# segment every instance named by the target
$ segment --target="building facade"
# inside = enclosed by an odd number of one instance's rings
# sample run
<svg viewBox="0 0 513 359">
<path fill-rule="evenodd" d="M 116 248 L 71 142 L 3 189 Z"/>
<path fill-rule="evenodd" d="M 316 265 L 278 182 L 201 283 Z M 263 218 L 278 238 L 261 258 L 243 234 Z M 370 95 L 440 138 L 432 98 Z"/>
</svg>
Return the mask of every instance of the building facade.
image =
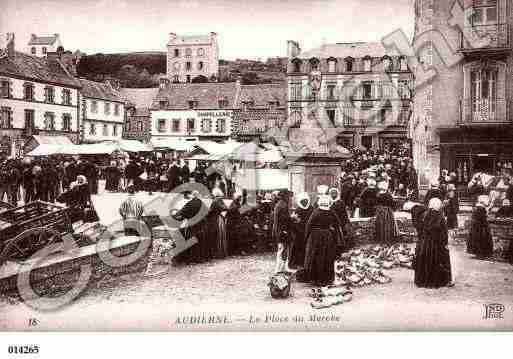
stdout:
<svg viewBox="0 0 513 359">
<path fill-rule="evenodd" d="M 287 88 L 285 84 L 261 84 L 257 85 L 240 85 L 240 94 L 236 99 L 235 108 L 233 112 L 233 116 L 232 137 L 241 142 L 252 141 L 253 139 L 268 140 L 276 135 L 276 131 L 280 131 L 286 129 L 287 125 Z"/>
<path fill-rule="evenodd" d="M 79 139 L 79 120 L 80 84 L 69 72 L 55 53 L 49 53 L 46 58 L 40 58 L 15 51 L 14 34 L 8 34 L 8 41 L 0 59 L 0 141 L 1 151 L 11 156 L 23 156 L 23 148 L 25 143 L 32 135 L 67 136 L 76 144 Z"/>
<path fill-rule="evenodd" d="M 45 57 L 48 53 L 57 52 L 61 49 L 64 49 L 59 34 L 54 34 L 50 36 L 38 36 L 35 34 L 31 34 L 29 42 L 28 41 L 26 52 L 31 55 L 39 57 Z"/>
<path fill-rule="evenodd" d="M 412 110 L 411 87 L 414 79 L 406 58 L 384 48 L 381 43 L 347 43 L 327 44 L 315 49 L 303 52 L 296 41 L 288 41 L 287 85 L 288 89 L 287 113 L 290 127 L 301 129 L 316 126 L 320 127 L 340 145 L 347 147 L 360 147 L 370 149 L 376 149 L 390 143 L 404 141 L 407 137 L 407 126 Z"/>
<path fill-rule="evenodd" d="M 184 83 L 199 82 L 213 82 L 217 81 L 219 68 L 219 52 L 216 33 L 212 32 L 207 35 L 178 35 L 174 33 L 170 33 L 167 48 L 167 75 L 169 80 L 174 83 Z"/>
<path fill-rule="evenodd" d="M 126 120 L 123 132 L 123 138 L 128 139 L 139 140 L 145 142 L 149 141 L 151 137 L 151 131 L 150 108 L 154 99 L 157 95 L 159 88 L 138 89 L 132 88 L 124 88 L 120 90 L 126 101 Z"/>
<path fill-rule="evenodd" d="M 441 170 L 446 169 L 457 174 L 458 183 L 464 188 L 475 172 L 497 173 L 503 168 L 510 168 L 513 161 L 513 146 L 512 111 L 513 87 L 512 76 L 513 65 L 512 46 L 513 4 L 507 0 L 466 0 L 462 2 L 449 2 L 441 0 L 416 0 L 415 5 L 415 28 L 414 47 L 419 49 L 420 64 L 432 66 L 437 74 L 429 81 L 424 81 L 429 74 L 419 65 L 416 71 L 416 82 L 423 85 L 417 85 L 414 106 L 415 110 L 411 125 L 411 134 L 414 139 L 413 146 L 414 161 L 419 173 L 420 186 L 427 186 L 430 180 L 438 177 Z"/>
<path fill-rule="evenodd" d="M 122 138 L 123 130 L 125 123 L 125 100 L 121 93 L 113 88 L 110 83 L 101 83 L 83 79 L 79 79 L 81 86 L 81 93 L 82 95 L 80 104 L 81 120 L 80 126 L 81 142 L 91 143 L 109 140 L 117 140 Z"/>
<path fill-rule="evenodd" d="M 237 83 L 213 83 L 191 84 L 171 84 L 168 79 L 163 79 L 157 95 L 154 100 L 150 109 L 151 115 L 151 137 L 158 137 L 195 138 L 220 141 L 228 139 L 232 133 L 232 123 L 233 111 L 238 87 Z"/>
</svg>

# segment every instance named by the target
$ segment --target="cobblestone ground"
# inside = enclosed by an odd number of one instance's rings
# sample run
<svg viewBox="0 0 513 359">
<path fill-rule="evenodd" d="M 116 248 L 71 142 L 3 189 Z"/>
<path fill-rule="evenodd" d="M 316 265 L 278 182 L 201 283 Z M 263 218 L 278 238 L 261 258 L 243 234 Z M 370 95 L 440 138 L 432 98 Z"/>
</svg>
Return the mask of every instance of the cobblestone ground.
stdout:
<svg viewBox="0 0 513 359">
<path fill-rule="evenodd" d="M 187 330 L 199 329 L 206 330 L 244 329 L 249 330 L 289 329 L 394 330 L 406 329 L 415 330 L 513 330 L 513 266 L 505 263 L 475 260 L 467 255 L 462 246 L 451 246 L 451 254 L 456 287 L 436 290 L 414 288 L 413 271 L 406 269 L 393 269 L 387 273 L 393 278 L 392 283 L 354 289 L 354 300 L 329 309 L 315 310 L 310 307 L 309 286 L 295 282 L 293 296 L 284 300 L 271 299 L 266 283 L 273 268 L 273 258 L 271 254 L 236 257 L 203 264 L 172 266 L 167 274 L 156 277 L 145 277 L 141 274 L 133 274 L 115 278 L 106 278 L 68 306 L 53 312 L 37 312 L 20 303 L 3 300 L 0 304 L 0 329 L 9 330 Z M 181 324 L 177 321 L 188 315 L 213 315 L 226 316 L 228 324 L 196 325 Z M 484 304 L 500 303 L 506 306 L 503 319 L 483 319 Z M 39 325 L 35 327 L 28 327 L 28 318 L 37 318 Z M 326 316 L 320 322 L 311 320 L 311 315 Z M 304 321 L 294 322 L 295 316 L 303 317 Z M 261 318 L 261 323 L 252 323 L 256 318 Z"/>
</svg>

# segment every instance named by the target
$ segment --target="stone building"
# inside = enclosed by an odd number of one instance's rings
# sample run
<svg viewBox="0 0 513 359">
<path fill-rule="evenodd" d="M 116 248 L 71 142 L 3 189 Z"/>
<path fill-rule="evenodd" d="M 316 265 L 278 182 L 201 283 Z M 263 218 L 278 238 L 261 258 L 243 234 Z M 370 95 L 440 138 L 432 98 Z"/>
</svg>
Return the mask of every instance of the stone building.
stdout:
<svg viewBox="0 0 513 359">
<path fill-rule="evenodd" d="M 216 33 L 212 32 L 207 35 L 178 35 L 174 33 L 170 33 L 167 48 L 167 75 L 169 80 L 174 83 L 183 83 L 198 82 L 217 81 L 219 68 L 219 52 Z"/>
<path fill-rule="evenodd" d="M 28 53 L 34 56 L 43 57 L 47 56 L 47 54 L 53 52 L 57 52 L 61 49 L 64 49 L 59 34 L 54 34 L 50 36 L 38 36 L 32 33 L 30 39 L 27 45 L 27 53 Z"/>
<path fill-rule="evenodd" d="M 411 89 L 413 77 L 409 68 L 407 58 L 385 48 L 381 43 L 375 42 L 340 43 L 323 45 L 318 48 L 303 52 L 296 41 L 288 41 L 288 58 L 287 73 L 289 126 L 293 129 L 298 127 L 298 133 L 313 126 L 322 128 L 325 136 L 341 145 L 376 149 L 390 143 L 404 141 L 407 137 L 407 126 L 411 112 Z"/>
<path fill-rule="evenodd" d="M 236 99 L 235 108 L 233 112 L 233 116 L 232 137 L 240 141 L 250 141 L 257 138 L 265 141 L 276 135 L 275 131 L 286 130 L 287 122 L 287 91 L 286 84 L 259 84 L 257 85 L 240 85 L 240 93 Z"/>
<path fill-rule="evenodd" d="M 122 138 L 123 129 L 125 122 L 125 100 L 121 93 L 117 90 L 109 83 L 96 82 L 80 78 L 81 88 L 81 101 L 80 105 L 81 111 L 81 121 L 80 126 L 81 142 L 91 143 L 109 140 L 118 140 Z"/>
<path fill-rule="evenodd" d="M 150 140 L 151 134 L 150 107 L 160 88 L 121 88 L 121 92 L 127 102 L 126 109 L 126 120 L 123 132 L 123 138 L 128 139 L 139 140 L 147 143 Z"/>
<path fill-rule="evenodd" d="M 442 169 L 454 171 L 462 188 L 466 185 L 474 173 L 483 171 L 496 174 L 501 168 L 510 167 L 513 161 L 512 99 L 513 95 L 512 71 L 513 67 L 512 43 L 513 3 L 508 0 L 489 0 L 453 2 L 442 0 L 416 0 L 415 5 L 415 27 L 414 48 L 418 50 L 420 65 L 416 67 L 416 88 L 414 104 L 414 114 L 411 124 L 411 134 L 414 139 L 413 146 L 414 161 L 419 173 L 420 185 L 426 187 L 430 180 L 438 177 Z M 428 66 L 436 71 L 428 71 Z"/>
<path fill-rule="evenodd" d="M 58 53 L 50 53 L 44 58 L 29 55 L 15 50 L 14 34 L 10 33 L 7 37 L 6 47 L 0 53 L 0 151 L 12 156 L 22 156 L 26 141 L 33 135 L 65 136 L 70 138 L 74 143 L 78 143 L 79 137 L 79 108 L 81 84 L 61 62 Z"/>
</svg>

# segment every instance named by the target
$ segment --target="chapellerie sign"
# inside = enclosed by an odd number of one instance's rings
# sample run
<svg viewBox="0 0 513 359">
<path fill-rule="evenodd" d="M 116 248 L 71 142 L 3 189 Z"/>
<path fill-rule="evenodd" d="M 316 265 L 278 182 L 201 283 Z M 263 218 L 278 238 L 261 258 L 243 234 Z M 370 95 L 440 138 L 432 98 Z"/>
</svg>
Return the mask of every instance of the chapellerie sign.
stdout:
<svg viewBox="0 0 513 359">
<path fill-rule="evenodd" d="M 201 111 L 203 112 L 198 112 L 198 117 L 231 117 L 232 113 L 229 111 Z"/>
</svg>

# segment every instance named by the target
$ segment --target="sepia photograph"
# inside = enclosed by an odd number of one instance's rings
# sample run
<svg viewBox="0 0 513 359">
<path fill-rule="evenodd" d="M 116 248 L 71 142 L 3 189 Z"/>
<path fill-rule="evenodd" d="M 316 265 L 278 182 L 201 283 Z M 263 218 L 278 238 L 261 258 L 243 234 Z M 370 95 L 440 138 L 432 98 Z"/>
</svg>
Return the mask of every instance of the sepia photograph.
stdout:
<svg viewBox="0 0 513 359">
<path fill-rule="evenodd" d="M 2 0 L 0 15 L 0 332 L 214 332 L 221 331 L 258 332 L 513 331 L 513 1 L 506 0 Z M 40 347 L 13 341 L 7 354 L 37 354 Z"/>
</svg>

